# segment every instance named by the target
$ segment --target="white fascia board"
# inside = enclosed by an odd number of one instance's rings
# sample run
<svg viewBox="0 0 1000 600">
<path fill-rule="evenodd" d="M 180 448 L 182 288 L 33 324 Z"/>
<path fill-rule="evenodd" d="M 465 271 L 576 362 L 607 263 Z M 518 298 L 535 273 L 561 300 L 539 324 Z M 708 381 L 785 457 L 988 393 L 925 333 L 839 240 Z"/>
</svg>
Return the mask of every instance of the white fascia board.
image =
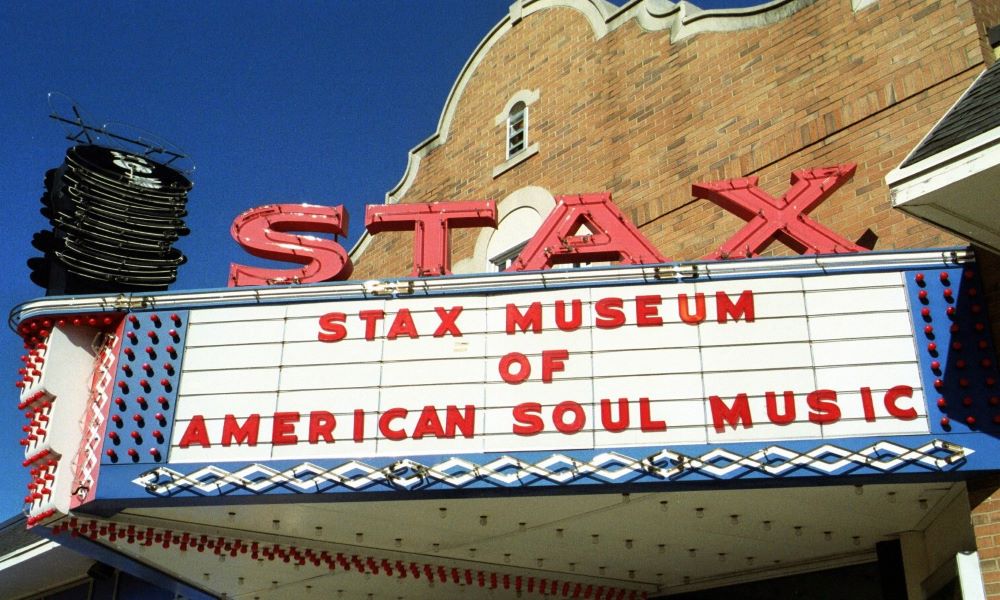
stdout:
<svg viewBox="0 0 1000 600">
<path fill-rule="evenodd" d="M 884 178 L 891 191 L 894 208 L 918 199 L 925 195 L 1000 164 L 1000 128 L 996 128 L 907 167 L 897 167 Z"/>
<path fill-rule="evenodd" d="M 60 547 L 60 545 L 55 542 L 43 539 L 42 539 L 19 548 L 12 552 L 0 557 L 0 571 L 8 569 Z"/>
</svg>

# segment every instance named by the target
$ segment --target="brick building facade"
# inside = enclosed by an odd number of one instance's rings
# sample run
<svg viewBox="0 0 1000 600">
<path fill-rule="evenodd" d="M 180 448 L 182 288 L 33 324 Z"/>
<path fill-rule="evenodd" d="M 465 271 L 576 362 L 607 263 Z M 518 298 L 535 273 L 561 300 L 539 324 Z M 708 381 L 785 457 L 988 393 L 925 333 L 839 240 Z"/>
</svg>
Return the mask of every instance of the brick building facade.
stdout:
<svg viewBox="0 0 1000 600">
<path fill-rule="evenodd" d="M 744 224 L 740 219 L 710 201 L 692 197 L 692 183 L 759 176 L 761 186 L 777 196 L 787 188 L 789 173 L 805 167 L 858 163 L 855 177 L 811 214 L 816 220 L 873 251 L 966 245 L 963 239 L 892 208 L 885 179 L 994 58 L 986 30 L 1000 23 L 1000 4 L 987 0 L 940 2 L 788 1 L 745 10 L 702 13 L 692 7 L 633 1 L 621 7 L 582 1 L 518 2 L 473 53 L 446 100 L 437 131 L 411 151 L 404 177 L 386 196 L 387 204 L 495 198 L 503 218 L 505 198 L 517 203 L 515 191 L 537 185 L 552 195 L 605 191 L 665 256 L 682 262 L 708 256 Z M 987 598 L 1000 598 L 1000 484 L 993 475 L 970 480 L 968 493 Z M 409 275 L 412 264 L 412 232 L 364 237 L 354 249 L 355 278 L 383 278 Z M 471 228 L 452 232 L 452 258 L 456 273 L 491 270 L 481 246 L 493 233 Z M 505 118 L 514 99 L 530 97 L 527 158 L 507 162 Z M 979 251 L 991 310 L 1000 312 L 1000 281 L 995 254 Z M 777 241 L 761 254 L 779 256 L 795 253 Z M 910 570 L 927 575 L 934 566 L 909 557 Z M 910 573 L 906 583 L 911 599 L 921 593 Z M 1000 321 L 992 322 L 994 337 L 1000 335 Z"/>
<path fill-rule="evenodd" d="M 21 403 L 27 411 L 26 466 L 33 471 L 27 524 L 67 548 L 105 563 L 86 580 L 141 581 L 173 598 L 427 598 L 498 597 L 629 598 L 1000 599 L 1000 397 L 988 390 L 1000 381 L 988 330 L 1000 340 L 1000 321 L 984 322 L 978 296 L 1000 315 L 1000 255 L 965 250 L 968 240 L 894 207 L 888 178 L 994 60 L 988 33 L 1000 20 L 997 0 L 776 0 L 753 8 L 706 11 L 665 0 L 519 0 L 473 52 L 445 101 L 436 132 L 411 151 L 401 181 L 385 195 L 387 206 L 495 199 L 498 227 L 453 228 L 449 262 L 414 273 L 415 232 L 375 226 L 352 249 L 353 281 L 302 286 L 296 276 L 250 289 L 26 302 L 13 317 L 38 368 L 23 377 Z M 561 195 L 605 192 L 660 256 L 633 267 L 481 276 L 515 266 Z M 793 171 L 836 166 L 854 174 L 807 215 L 858 254 L 799 258 L 790 224 L 762 249 L 725 246 L 746 223 L 692 186 L 754 177 L 769 195 L 783 196 Z M 26 581 L 49 565 L 12 554 L 0 559 L 0 581 Z M 338 222 L 339 208 L 309 207 Z M 543 374 L 528 381 L 531 359 Z M 84 372 L 89 388 L 69 381 Z"/>
<path fill-rule="evenodd" d="M 509 17 L 492 32 L 466 65 L 446 103 L 437 132 L 412 151 L 404 179 L 386 196 L 389 203 L 493 198 L 500 201 L 520 187 L 539 186 L 554 194 L 610 191 L 616 203 L 668 258 L 691 261 L 711 253 L 743 223 L 736 217 L 708 201 L 691 198 L 691 183 L 754 176 L 776 196 L 786 190 L 791 170 L 856 161 L 859 170 L 851 181 L 812 215 L 850 240 L 862 239 L 875 249 L 938 247 L 961 243 L 958 239 L 891 209 L 884 179 L 986 65 L 983 24 L 990 17 L 988 3 L 876 3 L 854 10 L 849 2 L 783 2 L 767 10 L 702 18 L 672 10 L 657 18 L 649 15 L 653 3 L 630 3 L 616 14 L 600 3 L 526 3 L 517 19 Z M 505 128 L 495 118 L 520 90 L 538 91 L 538 100 L 530 106 L 530 138 L 539 148 L 538 154 L 494 177 L 495 168 L 505 162 Z M 410 272 L 410 234 L 386 233 L 361 243 L 355 277 L 397 277 Z M 453 262 L 470 255 L 477 230 L 453 234 Z M 787 255 L 788 249 L 776 243 L 767 252 Z"/>
</svg>

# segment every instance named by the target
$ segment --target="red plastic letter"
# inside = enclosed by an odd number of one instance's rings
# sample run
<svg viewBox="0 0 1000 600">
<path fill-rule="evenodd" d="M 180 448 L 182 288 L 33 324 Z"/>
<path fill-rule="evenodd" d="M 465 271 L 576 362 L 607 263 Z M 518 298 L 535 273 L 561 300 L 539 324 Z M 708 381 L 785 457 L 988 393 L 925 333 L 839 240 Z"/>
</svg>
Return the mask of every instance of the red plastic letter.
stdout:
<svg viewBox="0 0 1000 600">
<path fill-rule="evenodd" d="M 820 389 L 808 394 L 806 400 L 811 411 L 809 415 L 809 420 L 814 423 L 819 424 L 825 424 L 837 422 L 841 417 L 841 410 L 837 403 L 837 394 L 834 390 Z"/>
<path fill-rule="evenodd" d="M 325 314 L 319 317 L 319 325 L 320 331 L 317 337 L 319 341 L 328 342 L 334 342 L 346 338 L 346 329 L 342 323 L 347 319 L 344 313 L 335 312 Z"/>
<path fill-rule="evenodd" d="M 519 327 L 522 332 L 527 332 L 530 326 L 533 333 L 542 333 L 542 308 L 540 302 L 533 302 L 523 315 L 516 304 L 510 303 L 506 305 L 506 334 L 515 334 L 515 327 Z"/>
<path fill-rule="evenodd" d="M 663 320 L 658 313 L 658 308 L 662 300 L 660 296 L 656 295 L 644 295 L 635 297 L 636 311 L 636 323 L 638 327 L 651 326 L 658 326 L 663 324 Z"/>
<path fill-rule="evenodd" d="M 737 301 L 733 303 L 730 297 L 724 292 L 720 291 L 716 293 L 717 317 L 719 323 L 726 323 L 730 316 L 737 322 L 742 316 L 746 322 L 754 322 L 755 318 L 755 311 L 753 293 L 751 290 L 744 290 Z"/>
<path fill-rule="evenodd" d="M 408 414 L 408 410 L 404 408 L 396 408 L 387 409 L 380 417 L 378 423 L 380 431 L 386 439 L 397 441 L 407 439 L 406 431 L 393 429 L 389 427 L 393 420 L 406 418 Z"/>
<path fill-rule="evenodd" d="M 710 404 L 714 427 L 717 433 L 724 433 L 726 423 L 735 430 L 742 421 L 744 428 L 750 429 L 753 425 L 748 400 L 748 395 L 745 393 L 741 393 L 736 396 L 732 407 L 728 407 L 725 402 L 718 396 L 710 396 Z"/>
<path fill-rule="evenodd" d="M 310 415 L 308 440 L 310 444 L 317 444 L 321 439 L 328 443 L 334 443 L 333 430 L 336 424 L 336 420 L 334 415 L 327 411 L 312 411 Z"/>
<path fill-rule="evenodd" d="M 188 424 L 187 428 L 179 443 L 179 448 L 186 448 L 193 444 L 197 444 L 206 448 L 210 447 L 208 435 L 203 415 L 195 415 Z"/>
<path fill-rule="evenodd" d="M 384 318 L 385 314 L 383 310 L 375 310 L 364 310 L 359 312 L 359 318 L 365 321 L 366 326 L 365 331 L 365 339 L 372 342 L 375 338 L 377 321 Z"/>
<path fill-rule="evenodd" d="M 643 432 L 653 432 L 664 431 L 668 428 L 665 420 L 654 420 L 651 415 L 651 407 L 649 398 L 643 397 L 639 399 L 640 413 L 640 427 Z"/>
<path fill-rule="evenodd" d="M 386 335 L 386 339 L 391 340 L 397 339 L 400 335 L 404 335 L 413 339 L 419 338 L 419 334 L 417 330 L 409 309 L 407 308 L 400 308 L 395 317 Z"/>
<path fill-rule="evenodd" d="M 242 248 L 252 255 L 261 258 L 303 264 L 299 269 L 278 269 L 254 267 L 233 263 L 230 268 L 229 286 L 270 285 L 290 283 L 306 283 L 348 279 L 353 271 L 353 266 L 344 248 L 333 240 L 289 232 L 315 232 L 346 236 L 348 217 L 342 205 L 334 207 L 290 204 L 278 204 L 255 208 L 241 214 L 233 221 L 230 234 Z"/>
<path fill-rule="evenodd" d="M 516 422 L 513 427 L 513 431 L 516 435 L 529 436 L 534 435 L 542 431 L 544 427 L 543 422 L 540 416 L 541 411 L 541 407 L 540 403 L 532 402 L 527 402 L 516 405 L 513 409 L 513 416 Z"/>
<path fill-rule="evenodd" d="M 446 309 L 442 307 L 435 307 L 435 311 L 440 319 L 440 324 L 433 334 L 433 337 L 443 337 L 446 333 L 455 337 L 461 337 L 462 334 L 457 325 L 456 320 L 463 310 L 463 306 L 455 306 L 450 309 Z"/>
<path fill-rule="evenodd" d="M 252 414 L 248 416 L 242 427 L 238 423 L 235 416 L 231 414 L 227 414 L 224 419 L 221 442 L 222 446 L 229 447 L 234 441 L 238 445 L 245 443 L 249 446 L 253 446 L 257 445 L 260 420 L 260 414 Z"/>
<path fill-rule="evenodd" d="M 620 327 L 624 325 L 626 321 L 623 311 L 623 299 L 615 297 L 607 297 L 599 299 L 595 306 L 596 317 L 595 324 L 598 328 L 605 329 L 612 329 Z"/>
<path fill-rule="evenodd" d="M 899 398 L 912 398 L 913 391 L 912 387 L 904 385 L 899 385 L 891 388 L 885 393 L 884 400 L 885 406 L 890 415 L 900 420 L 912 420 L 918 417 L 917 411 L 912 407 L 903 409 L 898 406 L 896 402 Z"/>
<path fill-rule="evenodd" d="M 295 423 L 299 421 L 300 417 L 300 412 L 276 412 L 273 417 L 272 440 L 272 445 L 290 445 L 298 443 L 298 438 L 295 432 Z"/>
<path fill-rule="evenodd" d="M 503 380 L 507 383 L 514 384 L 518 384 L 526 380 L 530 373 L 531 369 L 530 364 L 527 358 L 523 353 L 513 352 L 507 354 L 501 358 L 499 365 L 499 372 Z M 512 372 L 511 368 L 515 363 L 518 368 L 518 372 Z"/>
<path fill-rule="evenodd" d="M 586 417 L 583 409 L 579 403 L 568 400 L 559 403 L 554 407 L 552 418 L 555 428 L 560 432 L 566 434 L 572 434 L 581 430 L 584 426 L 586 421 Z M 564 416 L 568 413 L 572 413 L 572 421 L 566 423 Z"/>
<path fill-rule="evenodd" d="M 565 371 L 565 360 L 567 360 L 569 355 L 568 351 L 564 349 L 558 349 L 556 350 L 546 350 L 542 352 L 542 381 L 545 383 L 551 383 L 553 379 L 553 373 L 557 371 Z"/>
<path fill-rule="evenodd" d="M 366 229 L 373 234 L 388 231 L 414 231 L 414 265 L 412 276 L 434 276 L 450 274 L 449 228 L 478 227 L 497 227 L 495 201 L 482 201 L 383 205 L 368 205 L 366 213 Z"/>
</svg>

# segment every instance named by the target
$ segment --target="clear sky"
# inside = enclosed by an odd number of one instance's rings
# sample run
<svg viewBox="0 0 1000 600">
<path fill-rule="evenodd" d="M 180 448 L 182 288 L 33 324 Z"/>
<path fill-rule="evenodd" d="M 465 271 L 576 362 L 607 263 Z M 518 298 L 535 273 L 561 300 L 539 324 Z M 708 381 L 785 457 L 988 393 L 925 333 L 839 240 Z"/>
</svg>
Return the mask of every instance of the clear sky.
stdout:
<svg viewBox="0 0 1000 600">
<path fill-rule="evenodd" d="M 40 253 L 29 245 L 34 232 L 51 227 L 39 211 L 45 171 L 59 166 L 69 145 L 62 128 L 49 118 L 48 92 L 60 92 L 74 99 L 91 123 L 123 122 L 160 135 L 187 151 L 195 165 L 187 222 L 192 232 L 176 244 L 189 258 L 172 290 L 225 287 L 229 262 L 253 262 L 228 236 L 233 217 L 250 208 L 275 202 L 346 205 L 351 217 L 349 241 L 353 243 L 363 230 L 363 204 L 380 203 L 404 173 L 407 151 L 433 133 L 451 84 L 479 42 L 507 11 L 509 0 L 280 1 L 46 2 L 0 1 L 0 204 L 7 215 L 6 234 L 0 238 L 0 306 L 5 310 L 45 292 L 30 282 L 25 260 Z M 23 416 L 16 410 L 20 339 L 3 327 L 0 344 L 0 462 L 9 475 L 0 489 L 0 520 L 20 511 L 28 476 L 20 470 Z M 694 3 L 706 8 L 760 4 L 753 0 L 708 0 Z"/>
</svg>

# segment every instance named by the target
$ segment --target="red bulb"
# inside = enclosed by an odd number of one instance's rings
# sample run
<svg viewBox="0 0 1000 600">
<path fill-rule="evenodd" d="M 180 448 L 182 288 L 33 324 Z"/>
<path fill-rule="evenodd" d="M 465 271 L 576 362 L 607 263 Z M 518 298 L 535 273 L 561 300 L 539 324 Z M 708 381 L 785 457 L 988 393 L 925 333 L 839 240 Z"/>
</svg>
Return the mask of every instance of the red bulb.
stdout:
<svg viewBox="0 0 1000 600">
<path fill-rule="evenodd" d="M 928 296 L 928 292 L 925 290 L 920 290 L 918 293 L 918 298 L 922 301 L 926 302 Z"/>
<path fill-rule="evenodd" d="M 925 275 L 921 272 L 919 272 L 915 274 L 914 279 L 918 284 L 923 284 L 925 279 Z"/>
<path fill-rule="evenodd" d="M 976 425 L 976 418 L 971 415 L 965 418 L 965 420 L 967 424 L 971 427 Z"/>
<path fill-rule="evenodd" d="M 972 397 L 968 396 L 967 396 L 965 397 L 964 397 L 962 402 L 965 407 L 969 407 L 973 405 L 973 401 Z"/>
<path fill-rule="evenodd" d="M 945 282 L 949 281 L 949 276 L 948 272 L 944 271 L 940 272 L 939 277 L 940 281 Z"/>
<path fill-rule="evenodd" d="M 940 423 L 942 427 L 946 428 L 950 427 L 950 419 L 947 417 L 943 417 L 940 419 Z"/>
<path fill-rule="evenodd" d="M 933 326 L 927 324 L 924 328 L 924 334 L 929 335 L 933 334 L 934 328 L 933 330 Z"/>
<path fill-rule="evenodd" d="M 930 367 L 931 365 L 932 370 L 936 372 L 940 370 L 940 366 L 941 366 L 939 361 L 935 360 L 936 361 L 932 361 Z"/>
<path fill-rule="evenodd" d="M 921 314 L 925 319 L 929 319 L 931 314 L 930 308 L 926 307 L 925 307 L 921 309 Z"/>
</svg>

